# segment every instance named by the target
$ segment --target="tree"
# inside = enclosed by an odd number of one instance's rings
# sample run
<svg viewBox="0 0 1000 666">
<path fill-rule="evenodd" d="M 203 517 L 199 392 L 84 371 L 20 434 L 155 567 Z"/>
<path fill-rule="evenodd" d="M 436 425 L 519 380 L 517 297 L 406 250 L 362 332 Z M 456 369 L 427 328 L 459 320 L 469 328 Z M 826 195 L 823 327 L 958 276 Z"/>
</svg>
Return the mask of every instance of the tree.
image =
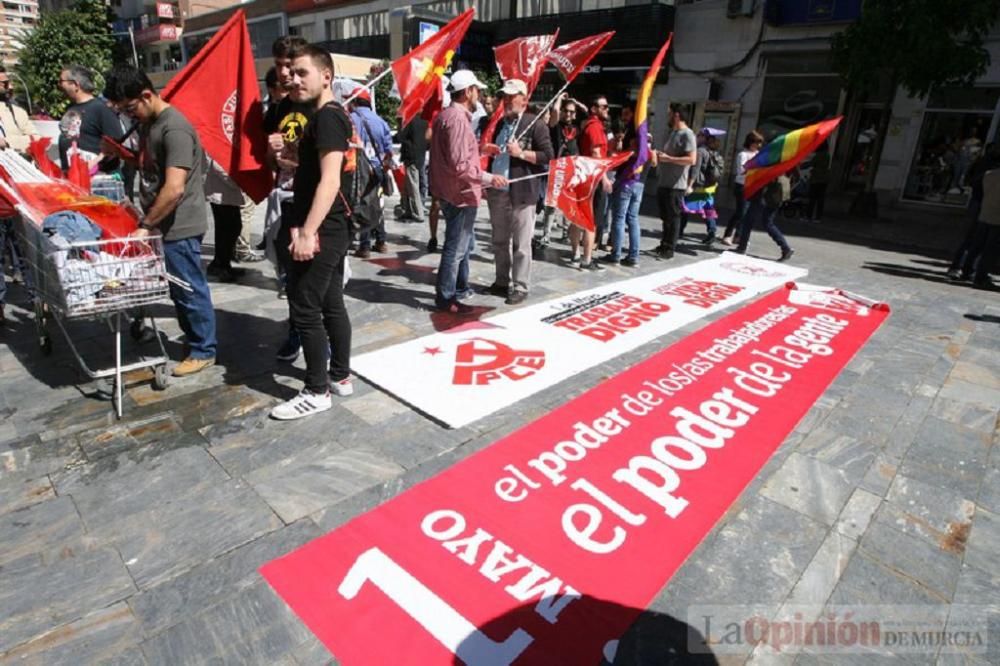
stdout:
<svg viewBox="0 0 1000 666">
<path fill-rule="evenodd" d="M 934 87 L 946 85 L 970 85 L 986 72 L 991 60 L 982 43 L 1000 15 L 1000 3 L 993 0 L 864 0 L 860 19 L 832 39 L 833 63 L 853 95 L 869 96 L 885 84 L 888 91 L 887 105 L 878 132 L 864 191 L 855 202 L 851 212 L 870 217 L 877 217 L 877 199 L 874 193 L 874 183 L 897 91 L 900 87 L 913 97 L 926 97 Z"/>
<path fill-rule="evenodd" d="M 398 111 L 401 100 L 391 95 L 394 85 L 393 74 L 388 74 L 378 81 L 374 87 L 375 99 L 375 107 L 380 117 L 387 121 L 394 133 L 399 130 L 399 124 Z M 377 65 L 373 65 L 369 73 L 369 80 L 373 79 L 387 69 L 391 64 L 389 60 L 384 60 Z"/>
<path fill-rule="evenodd" d="M 24 80 L 36 105 L 53 117 L 60 117 L 70 102 L 57 86 L 61 70 L 65 65 L 78 64 L 94 71 L 99 91 L 103 84 L 102 74 L 111 67 L 113 50 L 115 41 L 110 28 L 108 9 L 102 0 L 79 0 L 70 9 L 44 14 L 35 29 L 25 41 L 17 71 Z"/>
</svg>

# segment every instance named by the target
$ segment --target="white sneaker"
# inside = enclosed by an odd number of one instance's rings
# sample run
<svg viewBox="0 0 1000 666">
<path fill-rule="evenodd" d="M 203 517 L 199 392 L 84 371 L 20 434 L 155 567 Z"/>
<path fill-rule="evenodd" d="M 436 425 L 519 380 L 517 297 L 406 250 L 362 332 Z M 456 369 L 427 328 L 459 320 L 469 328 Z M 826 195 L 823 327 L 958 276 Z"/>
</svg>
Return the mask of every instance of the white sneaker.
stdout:
<svg viewBox="0 0 1000 666">
<path fill-rule="evenodd" d="M 341 397 L 349 396 L 353 394 L 353 385 L 350 377 L 338 382 L 331 381 L 331 388 L 332 392 Z"/>
<path fill-rule="evenodd" d="M 332 409 L 332 398 L 330 393 L 320 394 L 311 393 L 308 389 L 303 389 L 296 397 L 273 408 L 269 415 L 273 418 L 279 420 L 294 420 Z"/>
</svg>

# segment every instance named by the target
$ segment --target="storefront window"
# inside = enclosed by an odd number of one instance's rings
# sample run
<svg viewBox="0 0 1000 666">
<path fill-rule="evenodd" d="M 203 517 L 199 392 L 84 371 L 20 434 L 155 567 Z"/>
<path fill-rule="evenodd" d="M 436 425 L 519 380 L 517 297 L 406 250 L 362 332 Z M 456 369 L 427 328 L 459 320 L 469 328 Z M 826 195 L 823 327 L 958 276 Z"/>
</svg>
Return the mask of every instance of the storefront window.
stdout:
<svg viewBox="0 0 1000 666">
<path fill-rule="evenodd" d="M 807 53 L 772 53 L 767 56 L 767 68 L 760 106 L 759 127 L 767 141 L 779 135 L 836 115 L 840 99 L 841 85 L 839 77 L 833 72 L 828 53 Z"/>
<path fill-rule="evenodd" d="M 927 109 L 924 114 L 918 142 L 903 193 L 903 199 L 959 206 L 967 205 L 971 187 L 966 175 L 969 169 L 995 135 L 995 127 L 1000 88 L 952 88 L 938 90 L 930 96 Z"/>
</svg>

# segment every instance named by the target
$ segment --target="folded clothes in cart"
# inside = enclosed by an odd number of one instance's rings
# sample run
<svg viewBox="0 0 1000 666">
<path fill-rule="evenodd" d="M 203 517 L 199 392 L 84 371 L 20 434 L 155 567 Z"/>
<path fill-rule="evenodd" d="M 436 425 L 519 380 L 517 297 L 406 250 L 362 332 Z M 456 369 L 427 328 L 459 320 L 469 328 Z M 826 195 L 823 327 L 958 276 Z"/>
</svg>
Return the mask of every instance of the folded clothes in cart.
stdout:
<svg viewBox="0 0 1000 666">
<path fill-rule="evenodd" d="M 83 214 L 73 211 L 61 211 L 49 215 L 44 218 L 42 225 L 43 231 L 51 237 L 58 236 L 63 240 L 69 243 L 74 243 L 86 241 L 98 241 L 102 235 L 102 229 Z"/>
</svg>

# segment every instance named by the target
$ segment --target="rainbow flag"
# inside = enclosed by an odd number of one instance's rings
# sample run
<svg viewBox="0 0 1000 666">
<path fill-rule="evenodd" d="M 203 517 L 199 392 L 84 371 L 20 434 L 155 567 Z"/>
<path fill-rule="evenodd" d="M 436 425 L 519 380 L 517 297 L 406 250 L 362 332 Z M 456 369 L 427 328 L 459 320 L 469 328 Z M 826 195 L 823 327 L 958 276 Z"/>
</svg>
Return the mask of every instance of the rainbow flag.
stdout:
<svg viewBox="0 0 1000 666">
<path fill-rule="evenodd" d="M 836 129 L 843 117 L 839 116 L 779 136 L 764 146 L 746 166 L 747 173 L 744 188 L 744 197 L 749 199 L 766 185 L 795 167 L 820 146 L 832 133 Z"/>
<path fill-rule="evenodd" d="M 638 180 L 650 155 L 649 140 L 648 105 L 658 75 L 664 58 L 670 47 L 673 33 L 670 33 L 666 41 L 654 60 L 642 84 L 636 105 L 634 119 L 637 141 L 637 147 L 631 159 L 622 166 L 616 179 L 615 184 L 616 189 L 622 185 L 629 184 Z"/>
</svg>

